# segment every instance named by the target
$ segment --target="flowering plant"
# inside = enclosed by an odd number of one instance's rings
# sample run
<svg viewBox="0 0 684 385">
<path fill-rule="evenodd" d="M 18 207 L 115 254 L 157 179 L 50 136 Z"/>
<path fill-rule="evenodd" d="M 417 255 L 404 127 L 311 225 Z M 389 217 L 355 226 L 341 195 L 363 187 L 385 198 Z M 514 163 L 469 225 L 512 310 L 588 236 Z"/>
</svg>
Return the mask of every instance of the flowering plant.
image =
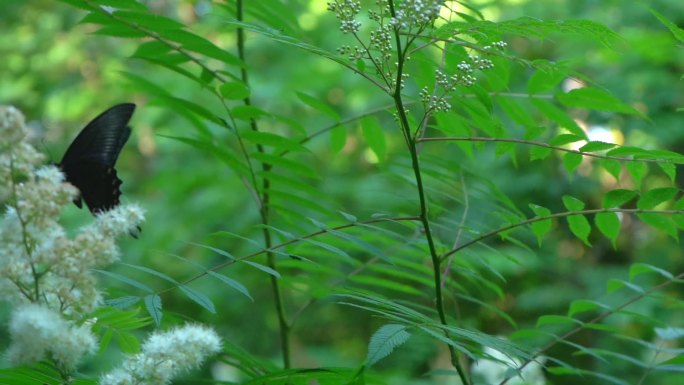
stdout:
<svg viewBox="0 0 684 385">
<path fill-rule="evenodd" d="M 135 204 L 122 205 L 97 215 L 94 222 L 86 226 L 73 238 L 69 238 L 59 222 L 59 214 L 78 194 L 77 189 L 65 181 L 63 173 L 54 165 L 43 166 L 44 157 L 27 141 L 27 131 L 22 114 L 14 107 L 1 106 L 0 112 L 0 196 L 5 208 L 0 220 L 0 292 L 5 300 L 14 305 L 9 325 L 11 343 L 6 354 L 11 364 L 24 365 L 46 360 L 54 365 L 64 380 L 68 382 L 83 356 L 97 352 L 98 341 L 91 328 L 95 321 L 89 315 L 103 304 L 102 293 L 98 288 L 93 269 L 106 267 L 119 259 L 120 252 L 116 244 L 117 237 L 134 231 L 143 219 L 143 210 Z M 153 334 L 143 345 L 142 352 L 128 359 L 123 366 L 102 378 L 101 384 L 165 384 L 182 369 L 198 366 L 206 356 L 220 351 L 220 340 L 213 330 L 193 325 L 188 325 L 169 332 Z"/>
</svg>

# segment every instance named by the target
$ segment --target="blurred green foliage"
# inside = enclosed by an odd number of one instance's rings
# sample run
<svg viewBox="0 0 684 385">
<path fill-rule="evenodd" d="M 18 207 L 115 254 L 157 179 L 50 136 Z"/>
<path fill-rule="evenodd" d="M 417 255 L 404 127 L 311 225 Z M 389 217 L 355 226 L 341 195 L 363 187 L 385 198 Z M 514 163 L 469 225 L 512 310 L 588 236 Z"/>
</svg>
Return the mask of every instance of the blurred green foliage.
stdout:
<svg viewBox="0 0 684 385">
<path fill-rule="evenodd" d="M 217 232 L 231 232 L 261 242 L 259 211 L 242 179 L 211 155 L 168 137 L 201 137 L 203 132 L 179 111 L 164 104 L 123 75 L 122 70 L 152 82 L 174 96 L 198 103 L 219 114 L 223 107 L 197 85 L 179 75 L 130 57 L 141 41 L 100 36 L 93 25 L 79 23 L 84 13 L 63 3 L 46 0 L 26 2 L 0 1 L 0 104 L 14 104 L 23 111 L 35 129 L 36 141 L 44 140 L 55 162 L 79 129 L 102 110 L 118 102 L 131 101 L 140 105 L 132 121 L 134 133 L 118 162 L 125 200 L 139 201 L 148 211 L 140 240 L 122 239 L 125 262 L 149 267 L 182 281 L 203 271 L 187 263 L 188 259 L 208 268 L 224 258 L 193 243 L 212 244 L 240 257 L 257 250 L 254 246 Z M 684 26 L 684 3 L 677 0 L 639 2 L 574 0 L 532 1 L 471 1 L 486 17 L 496 21 L 526 16 L 542 19 L 590 19 L 605 24 L 622 37 L 610 47 L 560 32 L 542 40 L 517 36 L 507 39 L 511 54 L 522 59 L 565 62 L 586 81 L 607 90 L 649 118 L 598 111 L 577 113 L 594 134 L 612 134 L 606 141 L 684 152 L 684 132 L 677 108 L 684 106 L 681 77 L 684 72 L 684 52 L 669 32 L 648 10 L 648 6 Z M 491 280 L 500 274 L 503 293 L 480 291 L 478 298 L 516 320 L 515 326 L 486 306 L 474 301 L 451 302 L 449 310 L 464 326 L 500 336 L 534 325 L 540 315 L 565 313 L 570 302 L 579 298 L 605 298 L 606 281 L 627 278 L 629 263 L 645 262 L 676 273 L 684 268 L 681 244 L 633 219 L 624 221 L 616 248 L 595 229 L 589 238 L 594 247 L 585 247 L 557 222 L 539 250 L 531 233 L 519 236 L 528 247 L 521 247 L 499 238 L 463 254 L 465 261 L 487 261 Z M 580 166 L 580 172 L 568 177 L 558 156 L 532 162 L 524 151 L 514 160 L 494 157 L 494 146 L 477 144 L 473 158 L 466 157 L 454 147 L 424 143 L 424 152 L 436 170 L 427 178 L 433 186 L 434 213 L 450 213 L 447 220 L 436 225 L 438 234 L 449 235 L 467 208 L 466 234 L 497 227 L 488 190 L 498 190 L 529 216 L 528 202 L 545 206 L 553 212 L 564 211 L 560 196 L 570 194 L 599 207 L 604 192 L 617 186 L 595 167 Z M 262 129 L 294 134 L 310 133 L 336 124 L 335 118 L 310 108 L 297 93 L 303 93 L 327 104 L 344 120 L 388 107 L 391 101 L 359 77 L 328 60 L 248 32 L 246 51 L 252 103 L 272 115 L 259 121 Z M 312 200 L 330 210 L 340 210 L 365 219 L 378 212 L 415 214 L 415 199 L 407 159 L 397 156 L 406 150 L 389 113 L 375 114 L 385 133 L 387 159 L 377 159 L 367 147 L 357 120 L 307 142 L 308 153 L 298 156 L 320 176 L 302 180 L 319 192 Z M 292 349 L 295 367 L 357 366 L 366 354 L 367 341 L 382 322 L 363 310 L 334 305 L 326 290 L 319 299 L 310 289 L 331 284 L 318 281 L 297 262 L 281 256 L 287 288 L 286 303 L 293 310 L 316 298 L 296 322 Z M 210 314 L 177 290 L 163 293 L 164 324 L 187 318 L 216 325 L 227 340 L 258 356 L 278 359 L 278 326 L 268 276 L 240 263 L 220 271 L 246 285 L 254 301 L 210 277 L 199 278 L 190 285 L 214 300 L 218 313 Z M 323 1 L 269 1 L 245 4 L 248 18 L 331 51 L 346 42 Z M 233 2 L 187 1 L 148 1 L 151 11 L 182 21 L 195 32 L 235 55 L 235 31 L 224 23 L 233 19 Z M 433 367 L 444 366 L 445 351 L 417 334 L 378 367 L 392 383 L 448 383 L 422 376 Z M 502 61 L 509 68 L 507 91 L 525 94 L 533 67 Z M 637 305 L 667 325 L 681 324 L 682 310 L 647 301 Z M 121 264 L 114 270 L 162 290 L 172 285 Z M 593 370 L 622 378 L 638 378 L 639 372 L 609 362 Z M 634 319 L 615 316 L 608 321 L 642 337 L 650 332 Z M 311 225 L 288 221 L 286 215 L 274 225 L 301 236 L 311 231 Z M 590 361 L 591 356 L 571 356 L 574 350 L 561 344 L 549 352 L 573 363 Z M 419 84 L 434 75 L 417 54 L 412 66 Z M 645 189 L 667 185 L 667 177 L 652 169 L 643 182 Z M 131 288 L 103 277 L 111 299 L 128 294 Z M 75 226 L 89 220 L 89 214 L 73 207 L 63 217 Z M 231 139 L 230 131 L 209 123 L 206 127 L 218 144 Z M 573 343 L 590 344 L 600 332 L 586 330 L 573 338 Z M 627 350 L 617 340 L 599 339 L 609 351 Z M 458 195 L 462 206 L 450 207 L 439 195 Z M 479 285 L 464 280 L 447 289 L 477 289 Z M 652 384 L 666 384 L 675 377 L 654 375 Z M 576 377 L 557 376 L 553 384 L 575 383 Z M 91 362 L 93 371 L 111 366 L 109 362 Z M 374 285 L 352 280 L 351 286 L 372 289 Z M 432 307 L 432 298 L 423 296 L 420 305 Z M 408 289 L 414 285 L 409 277 L 403 282 Z M 415 260 L 418 269 L 428 262 Z M 470 195 L 467 207 L 461 196 Z M 681 288 L 671 295 L 681 298 Z"/>
</svg>

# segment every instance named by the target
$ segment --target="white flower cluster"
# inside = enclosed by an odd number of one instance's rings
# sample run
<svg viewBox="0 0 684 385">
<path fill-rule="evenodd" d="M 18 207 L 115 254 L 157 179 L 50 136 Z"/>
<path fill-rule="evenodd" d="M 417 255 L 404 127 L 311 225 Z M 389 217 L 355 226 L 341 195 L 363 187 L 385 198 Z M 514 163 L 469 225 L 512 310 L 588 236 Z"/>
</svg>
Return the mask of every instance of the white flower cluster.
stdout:
<svg viewBox="0 0 684 385">
<path fill-rule="evenodd" d="M 31 145 L 25 142 L 26 133 L 21 112 L 11 107 L 0 107 L 0 137 L 3 141 L 0 156 L 0 174 L 6 206 L 0 222 L 0 296 L 13 303 L 41 303 L 54 310 L 74 319 L 95 309 L 101 302 L 100 294 L 96 288 L 92 269 L 104 267 L 115 261 L 119 255 L 115 242 L 115 238 L 136 228 L 143 218 L 142 209 L 134 205 L 121 206 L 98 216 L 95 222 L 85 228 L 73 239 L 68 239 L 58 220 L 61 209 L 70 203 L 77 193 L 77 189 L 65 182 L 63 173 L 55 166 L 38 166 L 42 159 Z"/>
<path fill-rule="evenodd" d="M 445 2 L 444 0 L 404 0 L 399 5 L 392 22 L 396 27 L 403 30 L 407 30 L 413 27 L 421 27 L 432 22 L 439 17 L 440 11 Z"/>
<path fill-rule="evenodd" d="M 359 31 L 362 23 L 354 18 L 360 12 L 361 6 L 360 1 L 356 0 L 337 0 L 327 3 L 327 11 L 335 12 L 336 16 L 340 22 L 340 30 L 344 33 L 355 33 Z"/>
<path fill-rule="evenodd" d="M 170 383 L 171 379 L 182 372 L 199 367 L 208 356 L 218 353 L 221 349 L 221 341 L 215 331 L 203 326 L 190 324 L 169 331 L 153 333 L 144 343 L 140 353 L 127 358 L 121 366 L 106 374 L 100 380 L 99 385 L 162 385 Z"/>
<path fill-rule="evenodd" d="M 29 363 L 48 358 L 65 370 L 72 369 L 80 357 L 95 350 L 96 341 L 88 326 L 76 326 L 73 320 L 82 320 L 84 315 L 96 309 L 101 303 L 101 298 L 92 269 L 106 267 L 120 256 L 114 239 L 136 228 L 143 218 L 142 209 L 136 205 L 121 206 L 98 216 L 92 225 L 87 226 L 73 239 L 68 238 L 58 220 L 62 208 L 70 204 L 77 193 L 77 189 L 65 181 L 63 174 L 57 166 L 40 166 L 44 159 L 26 140 L 26 130 L 22 114 L 16 108 L 0 106 L 0 197 L 4 206 L 0 218 L 0 297 L 16 305 L 10 324 L 11 345 L 7 354 L 14 363 Z"/>
<path fill-rule="evenodd" d="M 73 323 L 62 318 L 60 314 L 44 306 L 36 304 L 23 304 L 14 309 L 9 324 L 9 331 L 12 342 L 6 354 L 9 361 L 17 365 L 34 363 L 49 358 L 53 360 L 61 370 L 68 372 L 73 370 L 81 357 L 95 352 L 97 348 L 97 340 L 87 324 L 78 326 Z"/>
</svg>

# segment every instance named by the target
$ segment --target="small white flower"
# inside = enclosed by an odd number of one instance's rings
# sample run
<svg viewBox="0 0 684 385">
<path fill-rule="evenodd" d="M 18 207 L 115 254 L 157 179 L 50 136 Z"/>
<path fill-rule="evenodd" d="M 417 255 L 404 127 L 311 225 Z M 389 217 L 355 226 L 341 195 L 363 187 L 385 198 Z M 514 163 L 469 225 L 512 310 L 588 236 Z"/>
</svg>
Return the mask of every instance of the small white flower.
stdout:
<svg viewBox="0 0 684 385">
<path fill-rule="evenodd" d="M 96 338 L 87 326 L 76 326 L 71 322 L 64 319 L 57 313 L 44 306 L 33 304 L 25 304 L 14 309 L 10 320 L 9 329 L 11 344 L 6 356 L 13 364 L 32 364 L 49 357 L 62 368 L 70 370 L 74 369 L 79 360 L 85 355 L 95 353 L 97 346 Z"/>
<path fill-rule="evenodd" d="M 221 349 L 221 340 L 213 329 L 199 325 L 190 324 L 169 331 L 153 333 L 142 346 L 141 353 L 128 357 L 120 367 L 103 376 L 100 380 L 100 385 L 154 384 L 159 385 L 167 384 L 176 376 L 182 372 L 199 367 L 208 356 L 218 353 Z"/>
</svg>

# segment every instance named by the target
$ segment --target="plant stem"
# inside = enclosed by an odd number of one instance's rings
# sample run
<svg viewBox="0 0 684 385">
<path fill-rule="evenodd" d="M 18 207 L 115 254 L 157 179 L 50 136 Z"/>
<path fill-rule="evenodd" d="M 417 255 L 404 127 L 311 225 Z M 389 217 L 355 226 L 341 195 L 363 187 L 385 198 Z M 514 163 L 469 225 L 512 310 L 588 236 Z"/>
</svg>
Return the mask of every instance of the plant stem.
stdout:
<svg viewBox="0 0 684 385">
<path fill-rule="evenodd" d="M 271 275 L 270 278 L 276 311 L 278 316 L 281 347 L 284 368 L 290 368 L 291 364 L 290 355 L 290 329 L 289 324 L 286 318 L 283 299 L 278 277 Z M 272 238 L 270 229 L 270 179 L 264 175 L 262 182 L 260 203 L 261 201 L 260 213 L 262 224 L 262 231 L 265 245 L 267 250 L 272 248 Z M 240 27 L 237 30 L 237 45 L 239 58 L 244 63 L 245 61 L 244 38 L 244 29 Z M 272 269 L 277 271 L 277 266 L 274 253 L 267 251 L 267 265 Z M 239 22 L 243 22 L 243 0 L 237 0 L 236 17 Z M 241 69 L 241 76 L 244 84 L 248 86 L 248 74 L 244 65 Z M 259 132 L 259 130 L 255 119 L 250 119 L 251 130 Z M 270 171 L 271 167 L 268 163 L 262 163 L 261 165 L 265 175 Z M 246 96 L 243 101 L 246 106 L 251 106 L 250 96 Z M 262 145 L 258 143 L 257 147 L 258 153 L 265 153 L 264 149 Z"/>
<path fill-rule="evenodd" d="M 441 324 L 449 327 L 444 306 L 441 279 L 441 261 L 437 253 L 428 217 L 428 208 L 415 139 L 413 138 L 411 129 L 401 95 L 403 73 L 406 56 L 406 52 L 402 47 L 401 37 L 398 28 L 394 27 L 394 32 L 397 54 L 397 72 L 392 97 L 396 107 L 400 125 L 405 137 L 410 155 L 416 183 L 420 207 L 420 213 L 419 217 L 424 229 L 432 263 L 435 294 L 435 304 Z M 449 350 L 451 362 L 458 373 L 462 384 L 471 384 L 455 350 L 452 345 L 447 345 Z M 388 1 L 392 16 L 396 16 L 393 1 Z"/>
</svg>

